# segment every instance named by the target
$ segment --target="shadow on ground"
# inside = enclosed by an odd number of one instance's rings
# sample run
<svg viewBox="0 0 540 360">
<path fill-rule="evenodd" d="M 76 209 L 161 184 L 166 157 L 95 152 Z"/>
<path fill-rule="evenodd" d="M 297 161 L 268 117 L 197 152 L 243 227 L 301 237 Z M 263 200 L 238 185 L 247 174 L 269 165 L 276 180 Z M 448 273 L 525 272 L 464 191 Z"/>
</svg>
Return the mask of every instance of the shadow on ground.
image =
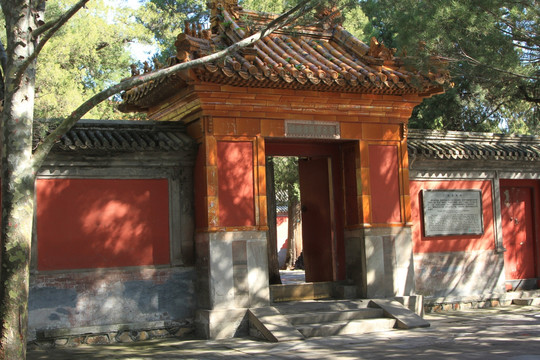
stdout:
<svg viewBox="0 0 540 360">
<path fill-rule="evenodd" d="M 432 323 L 430 328 L 410 330 L 396 330 L 350 336 L 341 336 L 277 343 L 271 343 L 247 339 L 237 339 L 217 341 L 188 340 L 182 341 L 171 339 L 143 342 L 121 345 L 84 346 L 72 348 L 62 348 L 43 350 L 29 350 L 27 360 L 48 359 L 60 360 L 75 359 L 206 359 L 338 359 L 342 360 L 357 359 L 489 359 L 540 360 L 540 308 L 531 306 L 511 306 L 507 307 L 440 313 L 426 315 L 426 319 Z"/>
</svg>

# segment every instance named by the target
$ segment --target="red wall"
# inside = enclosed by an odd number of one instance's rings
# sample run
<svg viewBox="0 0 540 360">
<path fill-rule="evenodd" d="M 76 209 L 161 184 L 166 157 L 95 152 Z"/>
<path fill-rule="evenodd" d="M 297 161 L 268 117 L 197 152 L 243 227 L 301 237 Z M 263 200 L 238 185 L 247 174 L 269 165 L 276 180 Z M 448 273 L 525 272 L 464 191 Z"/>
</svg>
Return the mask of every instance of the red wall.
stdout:
<svg viewBox="0 0 540 360">
<path fill-rule="evenodd" d="M 206 170 L 205 163 L 205 158 L 206 154 L 203 145 L 198 148 L 195 166 L 194 175 L 194 196 L 195 218 L 195 226 L 199 229 L 208 227 L 208 216 L 207 207 L 208 205 L 206 200 L 207 192 Z"/>
<path fill-rule="evenodd" d="M 412 226 L 413 242 L 413 253 L 445 252 L 456 251 L 481 250 L 494 249 L 495 244 L 492 193 L 491 181 L 469 180 L 427 181 L 421 181 L 417 180 L 410 182 L 411 208 L 413 227 Z M 480 189 L 482 192 L 482 204 L 483 214 L 484 234 L 480 235 L 458 235 L 431 237 L 423 237 L 423 227 L 421 193 L 421 189 L 438 189 L 445 190 L 468 189 Z"/>
<path fill-rule="evenodd" d="M 354 146 L 346 146 L 343 150 L 343 164 L 345 200 L 346 220 L 346 225 L 355 225 L 359 223 L 358 199 L 356 165 L 356 152 L 355 148 L 358 146 L 355 142 Z"/>
<path fill-rule="evenodd" d="M 37 211 L 38 270 L 47 270 L 115 267 L 169 264 L 169 206 L 168 183 L 166 179 L 123 180 L 115 179 L 39 179 L 36 183 Z"/>
<path fill-rule="evenodd" d="M 218 189 L 219 209 L 219 225 L 227 227 L 240 226 L 255 226 L 254 193 L 253 162 L 253 146 L 251 142 L 240 142 L 218 141 L 217 145 L 218 159 L 218 179 L 219 185 Z"/>
<path fill-rule="evenodd" d="M 400 204 L 398 160 L 397 147 L 385 145 L 369 145 L 369 151 L 370 177 L 372 209 L 372 223 L 392 223 L 401 222 L 401 209 Z"/>
</svg>

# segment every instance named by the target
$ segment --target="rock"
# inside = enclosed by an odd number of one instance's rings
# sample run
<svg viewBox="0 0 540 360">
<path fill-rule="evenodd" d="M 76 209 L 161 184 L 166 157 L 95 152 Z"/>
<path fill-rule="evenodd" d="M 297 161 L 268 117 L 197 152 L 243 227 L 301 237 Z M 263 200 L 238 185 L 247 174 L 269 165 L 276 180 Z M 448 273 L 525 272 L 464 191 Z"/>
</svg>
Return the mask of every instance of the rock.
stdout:
<svg viewBox="0 0 540 360">
<path fill-rule="evenodd" d="M 88 336 L 86 340 L 86 344 L 96 345 L 99 344 L 108 344 L 109 342 L 109 338 L 107 335 L 103 334 L 101 335 L 96 335 Z"/>
<path fill-rule="evenodd" d="M 140 341 L 144 341 L 150 339 L 150 336 L 147 331 L 140 331 L 138 334 L 137 340 Z"/>
<path fill-rule="evenodd" d="M 116 341 L 122 343 L 126 343 L 133 342 L 133 340 L 130 335 L 129 331 L 124 331 L 116 336 Z"/>
<path fill-rule="evenodd" d="M 54 340 L 54 346 L 64 346 L 68 345 L 68 339 L 66 338 L 58 338 Z"/>
<path fill-rule="evenodd" d="M 170 335 L 168 331 L 164 329 L 160 329 L 158 330 L 152 330 L 149 332 L 152 338 L 153 337 L 165 337 Z"/>
<path fill-rule="evenodd" d="M 178 329 L 174 335 L 174 336 L 179 337 L 183 337 L 189 334 L 193 333 L 194 329 L 191 327 L 182 327 Z"/>
</svg>

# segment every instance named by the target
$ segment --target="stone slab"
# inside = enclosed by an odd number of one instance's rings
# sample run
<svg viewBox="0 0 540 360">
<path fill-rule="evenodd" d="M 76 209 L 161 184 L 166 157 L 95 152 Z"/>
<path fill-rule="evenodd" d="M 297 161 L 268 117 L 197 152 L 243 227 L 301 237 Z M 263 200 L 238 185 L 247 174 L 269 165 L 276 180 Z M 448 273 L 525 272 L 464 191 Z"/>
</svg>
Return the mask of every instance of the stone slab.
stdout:
<svg viewBox="0 0 540 360">
<path fill-rule="evenodd" d="M 248 331 L 247 326 L 247 322 L 246 309 L 216 309 L 212 310 L 198 310 L 196 314 L 195 327 L 196 325 L 196 332 L 199 337 L 206 339 L 224 339 L 247 335 Z"/>
<path fill-rule="evenodd" d="M 148 322 L 124 324 L 103 325 L 82 327 L 49 329 L 41 329 L 36 331 L 36 337 L 38 340 L 43 339 L 47 339 L 68 336 L 87 334 L 92 334 L 109 333 L 123 331 L 146 329 L 156 329 L 176 326 L 174 322 L 154 321 L 152 322 Z"/>
<path fill-rule="evenodd" d="M 521 298 L 517 299 L 513 299 L 512 302 L 512 303 L 516 305 L 527 306 L 531 305 L 534 306 L 540 306 L 540 298 Z"/>
<path fill-rule="evenodd" d="M 333 282 L 320 282 L 318 283 L 288 284 L 282 285 L 270 285 L 270 291 L 271 301 L 273 302 L 294 301 L 332 298 L 333 290 Z"/>
<path fill-rule="evenodd" d="M 276 342 L 295 340 L 300 340 L 304 338 L 298 330 L 290 324 L 286 317 L 281 314 L 276 308 L 270 306 L 268 307 L 248 309 L 248 313 L 250 324 L 256 327 L 267 341 Z"/>
<path fill-rule="evenodd" d="M 398 302 L 394 300 L 388 299 L 374 299 L 370 301 L 370 306 L 374 307 L 378 307 L 382 309 L 387 317 L 393 318 L 397 320 L 397 327 L 401 329 L 410 329 L 430 326 L 429 322 L 428 322 Z"/>
<path fill-rule="evenodd" d="M 375 318 L 371 319 L 356 320 L 344 322 L 336 322 L 319 324 L 315 324 L 299 327 L 299 331 L 307 338 L 312 337 L 325 337 L 339 335 L 345 335 L 369 333 L 381 331 L 385 331 L 393 329 L 397 320 L 389 318 Z"/>
<path fill-rule="evenodd" d="M 394 299 L 407 308 L 412 311 L 416 313 L 418 316 L 423 317 L 424 315 L 424 308 L 423 295 L 413 295 L 409 296 L 398 296 L 394 297 Z"/>
<path fill-rule="evenodd" d="M 333 288 L 334 292 L 334 298 L 341 299 L 353 299 L 357 298 L 357 293 L 358 293 L 356 285 L 345 285 L 343 284 L 335 283 Z"/>
</svg>

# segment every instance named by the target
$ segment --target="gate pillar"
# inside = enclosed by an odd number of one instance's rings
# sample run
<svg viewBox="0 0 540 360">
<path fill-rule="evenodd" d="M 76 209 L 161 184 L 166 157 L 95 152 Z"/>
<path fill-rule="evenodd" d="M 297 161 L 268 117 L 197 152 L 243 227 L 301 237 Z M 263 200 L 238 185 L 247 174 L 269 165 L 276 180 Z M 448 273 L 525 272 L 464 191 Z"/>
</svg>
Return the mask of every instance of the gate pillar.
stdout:
<svg viewBox="0 0 540 360">
<path fill-rule="evenodd" d="M 225 338 L 248 334 L 246 308 L 265 306 L 269 304 L 269 294 L 266 211 L 265 162 L 263 141 L 254 137 L 223 137 L 205 136 L 199 150 L 195 176 L 197 232 L 196 237 L 198 310 L 196 316 L 196 328 L 199 336 L 207 338 Z"/>
</svg>

